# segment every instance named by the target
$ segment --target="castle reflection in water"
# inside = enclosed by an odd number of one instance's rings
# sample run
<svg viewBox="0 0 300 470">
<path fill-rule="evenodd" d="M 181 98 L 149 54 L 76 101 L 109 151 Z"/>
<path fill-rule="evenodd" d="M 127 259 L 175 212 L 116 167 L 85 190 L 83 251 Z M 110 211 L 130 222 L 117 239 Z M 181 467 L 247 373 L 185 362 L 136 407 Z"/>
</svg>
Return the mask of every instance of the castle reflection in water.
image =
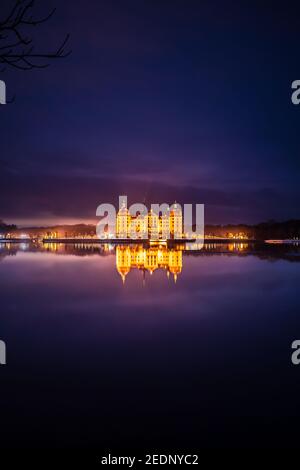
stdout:
<svg viewBox="0 0 300 470">
<path fill-rule="evenodd" d="M 23 253 L 32 254 L 40 252 L 71 257 L 75 256 L 84 257 L 114 257 L 114 263 L 121 280 L 124 284 L 131 270 L 139 270 L 144 281 L 148 272 L 149 276 L 155 271 L 161 271 L 176 282 L 183 270 L 183 257 L 189 265 L 187 257 L 199 258 L 199 268 L 202 257 L 217 256 L 255 256 L 261 259 L 268 259 L 272 261 L 280 259 L 292 262 L 300 262 L 300 247 L 298 242 L 291 244 L 272 244 L 257 242 L 249 242 L 217 243 L 208 241 L 198 249 L 195 244 L 190 251 L 189 243 L 165 242 L 155 242 L 143 243 L 139 242 L 123 244 L 103 243 L 88 243 L 84 242 L 72 243 L 57 242 L 53 241 L 45 243 L 28 241 L 20 243 L 5 242 L 0 244 L 0 262 L 8 257 Z"/>
<path fill-rule="evenodd" d="M 165 270 L 168 277 L 169 277 L 171 273 L 176 283 L 177 277 L 182 272 L 182 247 L 169 248 L 165 245 L 150 246 L 146 248 L 141 245 L 129 245 L 125 246 L 119 245 L 116 248 L 116 266 L 124 284 L 127 274 L 133 269 L 139 269 L 143 274 L 143 279 L 148 271 L 151 275 L 155 270 L 160 269 Z"/>
</svg>

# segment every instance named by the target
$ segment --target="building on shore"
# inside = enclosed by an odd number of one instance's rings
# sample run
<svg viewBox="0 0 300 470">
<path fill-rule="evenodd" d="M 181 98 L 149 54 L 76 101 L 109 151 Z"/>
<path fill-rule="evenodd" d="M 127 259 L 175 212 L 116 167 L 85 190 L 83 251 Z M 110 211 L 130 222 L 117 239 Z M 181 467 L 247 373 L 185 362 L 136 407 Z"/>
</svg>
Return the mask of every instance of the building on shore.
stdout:
<svg viewBox="0 0 300 470">
<path fill-rule="evenodd" d="M 168 239 L 179 239 L 183 238 L 183 219 L 181 207 L 176 202 L 167 212 L 160 215 L 156 213 L 151 209 L 150 212 L 145 215 L 140 214 L 136 216 L 132 216 L 125 205 L 122 206 L 117 215 L 116 228 L 116 237 L 123 239 L 129 238 L 134 239 L 167 240 Z"/>
</svg>

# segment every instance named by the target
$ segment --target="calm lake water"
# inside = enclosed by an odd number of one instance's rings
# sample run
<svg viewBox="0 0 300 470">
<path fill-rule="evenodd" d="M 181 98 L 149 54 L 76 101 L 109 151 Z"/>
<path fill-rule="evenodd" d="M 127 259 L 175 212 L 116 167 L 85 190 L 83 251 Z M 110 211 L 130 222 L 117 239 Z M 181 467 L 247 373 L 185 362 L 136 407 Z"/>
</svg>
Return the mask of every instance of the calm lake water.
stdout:
<svg viewBox="0 0 300 470">
<path fill-rule="evenodd" d="M 51 245 L 40 247 L 2 244 L 0 248 L 0 284 L 1 304 L 0 337 L 7 345 L 7 366 L 0 366 L 1 398 L 1 447 L 93 448 L 98 449 L 135 448 L 180 450 L 213 447 L 292 446 L 298 444 L 297 427 L 299 419 L 300 368 L 291 364 L 291 342 L 300 338 L 300 299 L 299 295 L 300 251 L 298 246 L 211 245 L 196 254 L 173 248 L 171 253 L 164 249 L 148 251 L 142 247 Z"/>
</svg>

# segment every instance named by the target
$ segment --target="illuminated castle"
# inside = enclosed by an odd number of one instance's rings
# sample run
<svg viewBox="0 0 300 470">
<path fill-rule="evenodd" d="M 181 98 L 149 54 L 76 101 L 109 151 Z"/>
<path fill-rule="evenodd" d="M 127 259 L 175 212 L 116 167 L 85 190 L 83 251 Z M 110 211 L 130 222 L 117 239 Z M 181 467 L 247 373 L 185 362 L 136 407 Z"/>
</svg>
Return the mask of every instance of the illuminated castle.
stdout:
<svg viewBox="0 0 300 470">
<path fill-rule="evenodd" d="M 147 215 L 144 216 L 140 214 L 134 218 L 124 204 L 117 214 L 116 233 L 117 238 L 135 238 L 155 240 L 164 240 L 168 238 L 175 239 L 181 239 L 183 235 L 183 225 L 182 212 L 180 207 L 176 202 L 167 213 L 162 215 L 158 215 L 151 210 Z"/>
<path fill-rule="evenodd" d="M 169 249 L 165 246 L 156 246 L 145 249 L 140 245 L 128 245 L 124 246 L 120 245 L 116 247 L 116 266 L 124 284 L 126 276 L 130 271 L 132 269 L 138 269 L 142 271 L 144 279 L 146 272 L 152 273 L 157 269 L 162 269 L 166 270 L 167 275 L 173 274 L 175 283 L 176 282 L 178 274 L 180 274 L 182 269 L 182 249 Z"/>
</svg>

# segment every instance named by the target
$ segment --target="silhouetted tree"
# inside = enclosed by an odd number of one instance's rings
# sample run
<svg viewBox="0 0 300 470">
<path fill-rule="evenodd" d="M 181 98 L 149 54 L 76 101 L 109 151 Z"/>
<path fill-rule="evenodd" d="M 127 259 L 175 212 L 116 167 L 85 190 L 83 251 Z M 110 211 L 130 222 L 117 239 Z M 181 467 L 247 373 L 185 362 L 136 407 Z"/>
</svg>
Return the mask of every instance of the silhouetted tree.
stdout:
<svg viewBox="0 0 300 470">
<path fill-rule="evenodd" d="M 2 220 L 0 220 L 0 230 L 2 231 L 7 230 L 5 231 L 13 230 L 17 229 L 17 226 L 14 224 L 7 224 Z"/>
<path fill-rule="evenodd" d="M 67 57 L 72 51 L 66 52 L 65 48 L 69 38 L 69 33 L 65 38 L 57 49 L 52 52 L 42 51 L 36 51 L 36 45 L 32 38 L 33 29 L 37 26 L 47 21 L 54 15 L 55 9 L 42 18 L 34 18 L 32 11 L 36 0 L 16 0 L 15 3 L 7 17 L 0 22 L 0 62 L 4 67 L 2 71 L 6 68 L 13 68 L 21 70 L 29 70 L 37 68 L 44 68 L 48 66 L 50 61 L 54 59 L 59 59 Z"/>
</svg>

